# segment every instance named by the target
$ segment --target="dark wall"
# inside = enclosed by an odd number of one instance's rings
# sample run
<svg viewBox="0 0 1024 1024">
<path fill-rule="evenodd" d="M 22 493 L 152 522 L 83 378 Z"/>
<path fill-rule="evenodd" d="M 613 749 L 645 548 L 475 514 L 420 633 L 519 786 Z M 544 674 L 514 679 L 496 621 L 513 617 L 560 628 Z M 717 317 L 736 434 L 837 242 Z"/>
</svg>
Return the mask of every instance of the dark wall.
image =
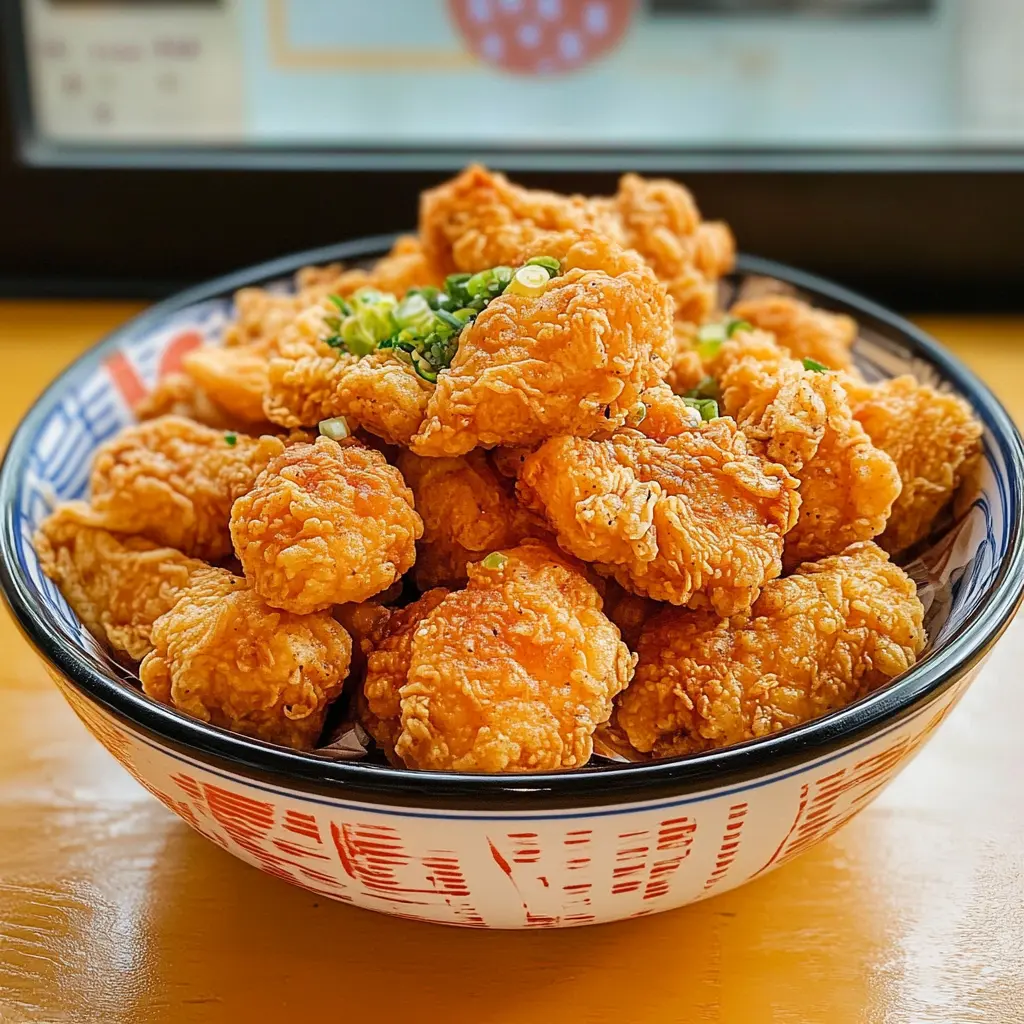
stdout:
<svg viewBox="0 0 1024 1024">
<path fill-rule="evenodd" d="M 6 93 L 0 92 L 0 291 L 6 294 L 160 294 L 177 286 L 288 252 L 357 236 L 410 228 L 415 224 L 418 191 L 448 176 L 439 172 L 385 172 L 25 168 L 18 159 Z M 693 188 L 706 215 L 728 219 L 745 251 L 782 260 L 839 280 L 900 308 L 926 311 L 1024 308 L 1024 176 L 1013 173 L 872 172 L 704 173 L 677 174 Z M 614 173 L 516 174 L 526 184 L 589 192 L 613 190 Z"/>
</svg>

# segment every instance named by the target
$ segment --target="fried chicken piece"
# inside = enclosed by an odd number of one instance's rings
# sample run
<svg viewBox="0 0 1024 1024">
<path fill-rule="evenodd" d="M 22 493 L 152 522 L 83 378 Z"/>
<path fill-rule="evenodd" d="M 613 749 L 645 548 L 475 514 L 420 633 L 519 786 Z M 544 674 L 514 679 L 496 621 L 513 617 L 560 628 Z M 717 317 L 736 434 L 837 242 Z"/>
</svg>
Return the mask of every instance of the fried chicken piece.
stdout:
<svg viewBox="0 0 1024 1024">
<path fill-rule="evenodd" d="M 876 446 L 852 414 L 840 380 L 836 374 L 813 372 L 785 354 L 770 336 L 758 331 L 741 331 L 723 346 L 715 364 L 724 412 L 733 417 L 759 453 L 787 468 L 800 482 L 800 517 L 785 541 L 785 565 L 790 568 L 804 561 L 840 552 L 852 542 L 871 539 L 882 532 L 902 487 L 894 460 Z"/>
<path fill-rule="evenodd" d="M 444 276 L 430 265 L 418 240 L 410 236 L 401 236 L 390 251 L 369 269 L 357 268 L 345 270 L 337 263 L 321 267 L 311 266 L 300 269 L 295 276 L 295 291 L 285 293 L 258 288 L 244 288 L 235 294 L 235 320 L 224 330 L 223 343 L 225 347 L 240 346 L 254 347 L 268 355 L 272 354 L 282 333 L 302 311 L 318 303 L 331 293 L 347 297 L 364 286 L 402 295 L 410 288 L 441 284 Z"/>
<path fill-rule="evenodd" d="M 768 295 L 739 302 L 731 308 L 731 315 L 775 336 L 776 342 L 797 360 L 809 358 L 833 370 L 848 370 L 853 366 L 852 349 L 858 333 L 857 322 L 850 317 L 815 308 L 794 297 L 779 295 Z"/>
<path fill-rule="evenodd" d="M 780 574 L 784 534 L 795 524 L 798 506 L 797 483 L 784 468 L 748 452 L 746 439 L 729 419 L 722 418 L 658 443 L 633 430 L 621 430 L 608 440 L 598 441 L 563 436 L 548 441 L 527 459 L 516 487 L 525 505 L 543 512 L 560 545 L 635 593 L 679 605 L 710 606 L 723 616 L 748 608 L 766 581 Z"/>
<path fill-rule="evenodd" d="M 426 592 L 416 601 L 374 624 L 366 637 L 366 672 L 362 700 L 359 704 L 360 721 L 392 762 L 401 767 L 402 761 L 395 755 L 395 747 L 402 730 L 402 704 L 401 691 L 408 681 L 414 635 L 427 616 L 446 599 L 450 592 L 444 588 L 435 588 Z"/>
<path fill-rule="evenodd" d="M 619 629 L 623 638 L 630 650 L 635 651 L 643 628 L 647 622 L 666 605 L 633 593 L 612 580 L 606 580 L 603 610 L 608 617 Z"/>
<path fill-rule="evenodd" d="M 420 233 L 428 260 L 445 273 L 456 271 L 476 272 L 500 264 L 514 264 L 520 251 L 532 248 L 535 253 L 543 236 L 553 233 L 591 231 L 612 242 L 638 250 L 665 283 L 676 302 L 676 317 L 701 323 L 715 306 L 718 277 L 732 269 L 736 248 L 726 224 L 703 222 L 688 190 L 664 179 L 647 180 L 633 174 L 622 177 L 615 197 L 564 196 L 545 191 L 524 189 L 476 164 L 435 189 L 423 193 L 420 209 Z"/>
<path fill-rule="evenodd" d="M 902 483 L 902 490 L 892 507 L 892 512 L 880 541 L 882 547 L 895 554 L 927 536 L 934 519 L 955 493 L 980 452 L 981 425 L 974 417 L 968 405 L 958 396 L 941 392 L 907 375 L 873 384 L 848 379 L 844 382 L 854 415 L 876 446 L 886 452 L 896 463 Z"/>
<path fill-rule="evenodd" d="M 345 416 L 352 427 L 359 426 L 390 443 L 407 445 L 422 424 L 434 386 L 419 377 L 411 367 L 384 352 L 375 352 L 360 359 L 332 348 L 323 340 L 331 333 L 323 318 L 332 315 L 330 306 L 321 304 L 303 311 L 283 335 L 279 355 L 271 360 L 264 409 L 269 420 L 287 427 L 313 426 L 323 419 Z"/>
<path fill-rule="evenodd" d="M 678 319 L 695 324 L 703 323 L 717 307 L 717 281 L 720 276 L 733 268 L 735 247 L 728 227 L 721 223 L 704 225 L 691 193 L 681 185 L 666 179 L 645 179 L 635 174 L 627 174 L 620 181 L 614 205 L 624 227 L 626 244 L 640 253 L 663 282 L 675 302 L 675 314 Z"/>
<path fill-rule="evenodd" d="M 326 612 L 300 616 L 268 608 L 242 579 L 225 570 L 209 567 L 194 577 L 172 608 L 158 619 L 152 629 L 153 650 L 144 659 L 138 672 L 144 690 L 150 697 L 202 721 L 251 737 L 299 749 L 312 749 L 319 738 L 328 706 L 340 693 L 348 671 L 352 646 L 348 633 Z"/>
<path fill-rule="evenodd" d="M 378 598 L 363 603 L 338 605 L 333 608 L 334 619 L 340 623 L 352 639 L 353 646 L 348 678 L 358 685 L 360 697 L 366 671 L 367 657 L 373 650 L 375 644 L 384 633 L 390 618 L 398 612 L 389 607 Z"/>
<path fill-rule="evenodd" d="M 488 453 L 491 464 L 500 476 L 510 480 L 516 480 L 526 459 L 534 449 L 529 447 L 498 447 Z"/>
<path fill-rule="evenodd" d="M 140 401 L 133 410 L 139 422 L 169 415 L 187 418 L 216 429 L 226 430 L 238 425 L 227 411 L 216 403 L 198 383 L 185 373 L 174 373 L 163 377 L 149 394 Z"/>
<path fill-rule="evenodd" d="M 405 619 L 386 651 L 371 654 L 365 689 L 372 734 L 393 745 L 394 753 L 409 768 L 487 772 L 522 772 L 581 767 L 591 758 L 593 730 L 610 717 L 613 698 L 632 677 L 633 660 L 614 626 L 601 611 L 601 596 L 579 571 L 541 542 L 529 541 L 496 557 L 470 566 L 468 588 L 444 597 L 423 616 L 418 609 Z"/>
<path fill-rule="evenodd" d="M 662 286 L 636 255 L 594 235 L 570 243 L 562 261 L 562 274 L 552 279 L 543 295 L 532 297 L 507 293 L 493 300 L 472 324 L 463 329 L 451 368 L 441 373 L 428 405 L 426 420 L 410 446 L 419 454 L 429 456 L 462 455 L 476 447 L 532 445 L 561 432 L 587 436 L 621 425 L 638 401 L 641 391 L 659 380 L 651 360 L 652 347 L 662 345 L 671 332 L 671 308 Z"/>
<path fill-rule="evenodd" d="M 609 200 L 594 201 L 582 196 L 567 196 L 545 191 L 524 189 L 509 182 L 504 175 L 493 173 L 479 165 L 471 165 L 453 179 L 421 194 L 419 219 L 420 233 L 426 258 L 444 274 L 456 271 L 477 272 L 497 265 L 514 263 L 518 254 L 533 245 L 540 235 L 555 232 L 594 230 L 612 241 L 625 242 L 623 230 Z"/>
<path fill-rule="evenodd" d="M 268 436 L 257 438 L 215 430 L 183 418 L 168 416 L 127 427 L 97 450 L 91 474 L 91 503 L 101 524 L 112 531 L 144 535 L 154 542 L 178 549 L 188 555 L 212 562 L 230 555 L 229 517 L 233 501 L 248 490 L 272 458 L 285 450 L 283 440 Z"/>
<path fill-rule="evenodd" d="M 267 385 L 269 358 L 252 347 L 237 346 L 228 348 L 207 344 L 193 350 L 184 357 L 182 364 L 184 370 L 200 389 L 228 414 L 236 425 L 262 425 L 266 419 L 263 412 L 263 395 Z"/>
<path fill-rule="evenodd" d="M 439 585 L 453 586 L 461 584 L 468 578 L 467 565 L 492 551 L 516 545 L 527 537 L 543 537 L 547 532 L 541 520 L 516 503 L 511 485 L 500 477 L 482 452 L 474 451 L 463 457 L 426 459 L 404 450 L 399 456 L 398 467 L 415 495 L 415 505 L 424 522 L 423 536 L 417 547 L 415 579 L 422 590 Z"/>
<path fill-rule="evenodd" d="M 100 518 L 85 503 L 75 502 L 59 506 L 40 526 L 33 541 L 43 572 L 54 581 L 83 625 L 98 640 L 138 661 L 152 649 L 151 634 L 153 623 L 171 607 L 196 573 L 207 569 L 205 563 L 137 536 L 118 536 L 100 527 Z"/>
<path fill-rule="evenodd" d="M 615 719 L 636 749 L 662 756 L 694 753 L 765 736 L 834 711 L 880 687 L 913 666 L 924 647 L 923 609 L 912 580 L 872 542 L 854 544 L 842 554 L 804 565 L 792 576 L 768 582 L 749 613 L 722 620 L 710 613 L 668 609 L 646 624 L 639 642 L 639 661 L 633 683 L 620 699 Z"/>
<path fill-rule="evenodd" d="M 250 489 L 235 501 L 230 514 L 231 539 L 249 585 L 268 605 L 302 615 L 325 609 L 333 605 L 365 601 L 392 586 L 416 560 L 416 540 L 423 534 L 423 524 L 413 505 L 413 495 L 397 469 L 389 465 L 379 452 L 352 442 L 344 446 L 323 436 L 313 443 L 294 444 L 272 459 Z"/>
<path fill-rule="evenodd" d="M 644 411 L 640 417 L 632 416 L 628 422 L 631 426 L 636 419 L 635 428 L 646 436 L 662 443 L 668 439 L 686 431 L 700 427 L 702 420 L 699 411 L 687 405 L 682 398 L 674 394 L 667 384 L 661 384 L 642 393 L 641 402 Z"/>
<path fill-rule="evenodd" d="M 354 268 L 340 274 L 332 284 L 331 292 L 346 297 L 365 287 L 369 287 L 401 297 L 411 288 L 442 285 L 444 276 L 430 261 L 418 238 L 411 236 L 400 236 L 389 254 L 379 260 L 368 270 Z"/>
<path fill-rule="evenodd" d="M 663 378 L 675 394 L 683 394 L 697 388 L 707 375 L 703 361 L 697 349 L 698 337 L 698 328 L 693 324 L 684 321 L 676 320 L 670 345 L 666 357 L 666 367 Z"/>
</svg>

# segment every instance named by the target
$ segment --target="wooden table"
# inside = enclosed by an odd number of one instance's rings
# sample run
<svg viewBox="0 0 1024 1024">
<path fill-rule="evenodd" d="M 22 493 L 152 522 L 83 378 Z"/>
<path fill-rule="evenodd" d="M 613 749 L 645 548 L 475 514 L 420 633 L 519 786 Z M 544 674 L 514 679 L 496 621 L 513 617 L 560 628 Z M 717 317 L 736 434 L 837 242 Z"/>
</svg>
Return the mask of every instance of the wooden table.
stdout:
<svg viewBox="0 0 1024 1024">
<path fill-rule="evenodd" d="M 839 836 L 761 880 L 703 903 L 647 920 L 574 931 L 523 934 L 464 932 L 398 921 L 327 902 L 245 866 L 200 837 L 151 798 L 86 734 L 8 618 L 0 616 L 4 655 L 0 670 L 0 1020 L 118 1022 L 397 1021 L 434 1022 L 621 1021 L 828 1022 L 1024 1022 L 1024 800 L 1021 796 L 1024 622 L 1014 624 L 974 687 L 928 747 L 881 797 Z M 82 348 L 135 311 L 128 304 L 0 304 L 0 438 L 5 439 L 35 395 Z M 990 382 L 1020 421 L 1024 421 L 1024 320 L 943 320 L 923 322 Z"/>
</svg>

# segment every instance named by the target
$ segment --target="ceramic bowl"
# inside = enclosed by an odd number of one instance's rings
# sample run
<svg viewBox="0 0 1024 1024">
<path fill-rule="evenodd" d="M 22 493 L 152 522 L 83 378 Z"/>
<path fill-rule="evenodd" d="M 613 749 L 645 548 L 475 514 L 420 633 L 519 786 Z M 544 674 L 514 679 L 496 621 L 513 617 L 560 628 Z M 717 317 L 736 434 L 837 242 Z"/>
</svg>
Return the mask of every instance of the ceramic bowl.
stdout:
<svg viewBox="0 0 1024 1024">
<path fill-rule="evenodd" d="M 390 239 L 376 238 L 297 255 L 186 292 L 146 312 L 79 359 L 49 387 L 20 425 L 0 473 L 0 572 L 7 602 L 62 692 L 90 731 L 148 791 L 210 840 L 263 871 L 346 903 L 416 920 L 484 928 L 539 928 L 589 924 L 652 914 L 731 889 L 788 861 L 842 827 L 897 774 L 952 710 L 1020 602 L 1024 579 L 1021 508 L 1024 461 L 1020 436 L 992 394 L 952 356 L 909 323 L 837 286 L 762 260 L 742 258 L 730 286 L 773 283 L 856 318 L 861 327 L 857 358 L 869 378 L 908 372 L 964 395 L 985 425 L 984 459 L 928 563 L 944 576 L 927 614 L 931 643 L 923 659 L 896 683 L 836 713 L 771 737 L 683 759 L 635 765 L 602 765 L 570 773 L 498 776 L 403 771 L 368 763 L 331 761 L 250 740 L 195 721 L 150 700 L 81 627 L 54 586 L 42 576 L 29 538 L 56 502 L 84 495 L 92 450 L 131 419 L 131 407 L 190 347 L 217 336 L 231 315 L 233 291 L 249 284 L 287 288 L 292 271 L 308 263 L 361 260 L 383 253 Z"/>
</svg>

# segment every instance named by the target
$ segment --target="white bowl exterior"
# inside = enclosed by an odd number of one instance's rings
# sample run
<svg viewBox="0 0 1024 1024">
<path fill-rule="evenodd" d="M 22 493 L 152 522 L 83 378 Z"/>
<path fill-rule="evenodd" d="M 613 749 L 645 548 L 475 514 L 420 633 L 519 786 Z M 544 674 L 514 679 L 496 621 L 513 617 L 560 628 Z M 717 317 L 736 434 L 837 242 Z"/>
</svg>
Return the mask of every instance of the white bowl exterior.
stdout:
<svg viewBox="0 0 1024 1024">
<path fill-rule="evenodd" d="M 925 743 L 970 683 L 977 668 L 916 715 L 861 742 L 795 768 L 738 785 L 665 800 L 533 813 L 440 811 L 429 807 L 385 806 L 305 794 L 207 766 L 151 742 L 84 697 L 54 673 L 64 695 L 91 732 L 151 794 L 210 840 L 255 867 L 332 899 L 413 920 L 480 928 L 514 929 L 579 926 L 646 916 L 724 892 L 778 867 L 833 834 L 868 804 Z"/>
</svg>

